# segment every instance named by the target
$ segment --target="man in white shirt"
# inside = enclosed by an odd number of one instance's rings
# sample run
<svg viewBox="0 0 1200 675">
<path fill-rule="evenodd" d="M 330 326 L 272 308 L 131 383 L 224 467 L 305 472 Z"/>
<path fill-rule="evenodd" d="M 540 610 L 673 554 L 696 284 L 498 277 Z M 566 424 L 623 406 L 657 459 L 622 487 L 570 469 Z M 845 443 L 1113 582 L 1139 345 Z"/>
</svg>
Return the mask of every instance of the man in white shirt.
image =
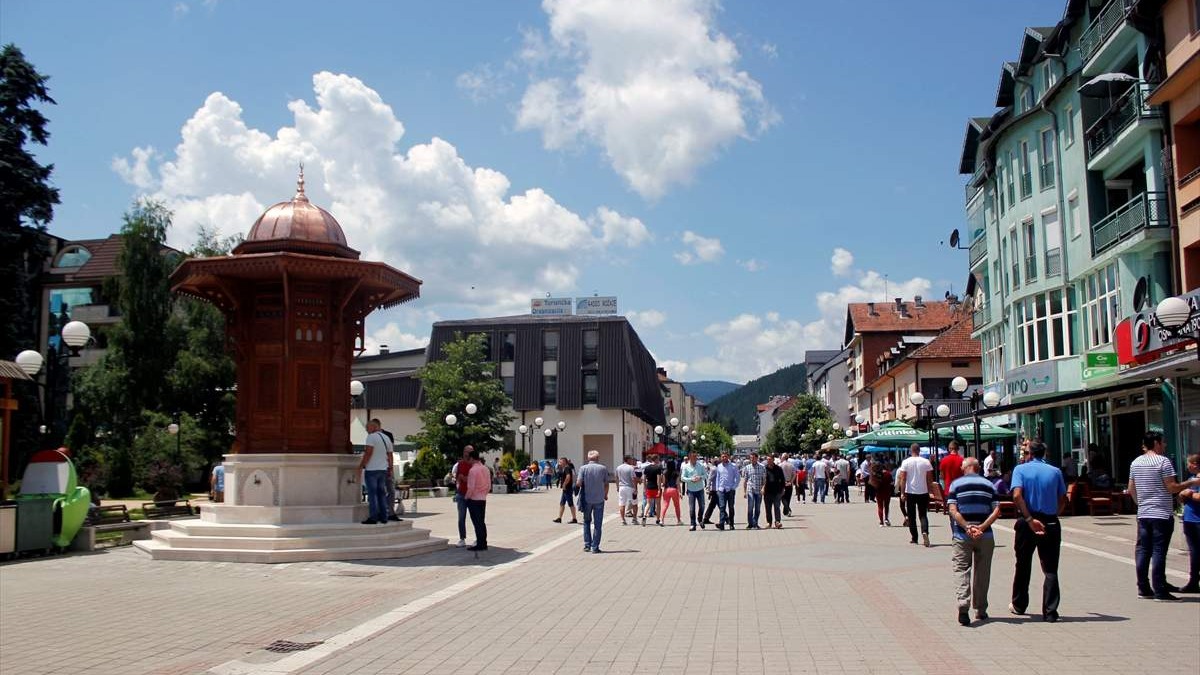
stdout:
<svg viewBox="0 0 1200 675">
<path fill-rule="evenodd" d="M 996 457 L 996 450 L 991 450 L 983 461 L 983 476 L 991 476 L 992 472 L 995 467 Z"/>
<path fill-rule="evenodd" d="M 637 510 L 636 487 L 640 479 L 635 468 L 635 459 L 631 456 L 625 456 L 623 463 L 616 468 L 616 474 L 618 486 L 619 507 L 622 525 L 627 525 L 627 514 L 637 520 Z"/>
<path fill-rule="evenodd" d="M 919 516 L 924 547 L 930 547 L 927 516 L 931 487 L 933 483 L 932 466 L 927 459 L 920 457 L 920 447 L 915 443 L 910 446 L 910 456 L 901 463 L 899 470 L 900 499 L 905 506 L 905 512 L 910 532 L 912 544 L 917 544 L 917 520 Z"/>
<path fill-rule="evenodd" d="M 374 419 L 367 424 L 368 435 L 365 442 L 365 448 L 359 468 L 364 471 L 364 482 L 368 496 L 369 516 L 362 524 L 369 524 L 387 523 L 388 517 L 386 506 L 386 481 L 391 479 L 392 465 L 391 446 L 387 438 L 380 431 L 380 426 Z"/>
<path fill-rule="evenodd" d="M 829 466 L 824 457 L 820 455 L 814 462 L 809 474 L 813 489 L 814 503 L 824 503 L 828 489 Z"/>
<path fill-rule="evenodd" d="M 837 503 L 849 503 L 849 489 L 850 479 L 852 471 L 850 462 L 843 456 L 839 456 L 834 463 L 834 469 L 839 473 L 838 492 L 835 496 Z"/>
</svg>

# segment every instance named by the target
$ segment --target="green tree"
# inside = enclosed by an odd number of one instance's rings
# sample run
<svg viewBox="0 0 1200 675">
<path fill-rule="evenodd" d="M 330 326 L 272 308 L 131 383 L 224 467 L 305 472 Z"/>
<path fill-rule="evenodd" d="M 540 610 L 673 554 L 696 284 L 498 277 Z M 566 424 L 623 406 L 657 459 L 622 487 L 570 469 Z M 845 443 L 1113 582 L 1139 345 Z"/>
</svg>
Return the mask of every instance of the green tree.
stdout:
<svg viewBox="0 0 1200 675">
<path fill-rule="evenodd" d="M 485 358 L 483 337 L 476 334 L 458 338 L 442 346 L 444 358 L 428 362 L 416 375 L 421 382 L 424 407 L 420 416 L 424 429 L 413 438 L 419 446 L 438 449 L 449 459 L 458 459 L 464 446 L 470 444 L 482 452 L 501 448 L 514 416 L 510 413 L 511 403 L 495 373 L 495 365 Z M 477 408 L 475 414 L 468 414 L 465 407 L 473 403 Z M 451 414 L 457 418 L 455 425 L 448 425 L 445 420 Z"/>
<path fill-rule="evenodd" d="M 833 419 L 831 413 L 819 397 L 809 394 L 801 394 L 796 397 L 796 402 L 781 415 L 769 432 L 763 444 L 762 451 L 769 454 L 817 452 L 833 430 Z"/>
<path fill-rule="evenodd" d="M 406 479 L 439 481 L 444 478 L 451 465 L 447 457 L 441 452 L 424 446 L 418 452 L 416 457 L 405 472 Z"/>
<path fill-rule="evenodd" d="M 54 165 L 39 163 L 27 147 L 30 143 L 45 146 L 49 141 L 48 120 L 35 106 L 54 103 L 46 85 L 48 77 L 39 73 L 14 44 L 8 44 L 0 48 L 0 317 L 0 359 L 11 360 L 23 349 L 37 349 L 40 306 L 33 287 L 48 254 L 44 226 L 52 219 L 54 205 L 59 204 L 59 191 L 49 183 Z M 11 441 L 13 452 L 11 467 L 15 470 L 23 464 L 23 457 L 37 447 L 40 441 L 37 431 L 40 406 L 35 385 L 20 382 L 13 391 L 19 407 L 12 419 Z"/>
<path fill-rule="evenodd" d="M 731 435 L 722 425 L 714 421 L 701 423 L 697 428 L 696 443 L 693 447 L 698 454 L 703 457 L 717 456 L 725 452 L 731 452 L 735 446 Z"/>
</svg>

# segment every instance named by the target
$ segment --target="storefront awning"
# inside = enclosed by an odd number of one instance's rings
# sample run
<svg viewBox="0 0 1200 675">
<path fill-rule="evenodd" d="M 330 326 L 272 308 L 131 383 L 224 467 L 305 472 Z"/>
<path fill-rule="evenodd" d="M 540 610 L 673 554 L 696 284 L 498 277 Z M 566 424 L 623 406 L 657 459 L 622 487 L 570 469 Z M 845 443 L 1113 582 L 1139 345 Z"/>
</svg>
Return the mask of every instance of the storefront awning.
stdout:
<svg viewBox="0 0 1200 675">
<path fill-rule="evenodd" d="M 1069 405 L 1141 388 L 1154 384 L 1154 379 L 1144 379 L 1130 382 L 1124 382 L 1094 389 L 1062 393 L 1031 401 L 1024 401 L 994 408 L 985 408 L 978 411 L 981 417 L 1026 413 L 1039 411 L 1045 408 Z M 956 426 L 973 420 L 973 415 L 960 415 L 935 422 L 935 428 Z"/>
</svg>

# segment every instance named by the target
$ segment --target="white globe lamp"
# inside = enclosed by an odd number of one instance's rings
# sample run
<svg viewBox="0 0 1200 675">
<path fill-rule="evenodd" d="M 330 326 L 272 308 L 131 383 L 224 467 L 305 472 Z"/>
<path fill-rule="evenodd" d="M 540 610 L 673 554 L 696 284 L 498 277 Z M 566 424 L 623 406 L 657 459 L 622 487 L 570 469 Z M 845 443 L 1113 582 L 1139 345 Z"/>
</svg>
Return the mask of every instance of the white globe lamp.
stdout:
<svg viewBox="0 0 1200 675">
<path fill-rule="evenodd" d="M 1169 297 L 1159 302 L 1154 313 L 1160 325 L 1169 330 L 1180 329 L 1191 317 L 1191 307 L 1187 301 L 1178 297 Z"/>
<path fill-rule="evenodd" d="M 38 352 L 34 350 L 24 350 L 17 355 L 15 361 L 22 371 L 27 375 L 32 376 L 39 372 L 44 362 L 42 355 Z"/>
<path fill-rule="evenodd" d="M 910 398 L 911 401 L 914 405 L 919 406 L 923 405 L 925 401 L 925 397 L 922 393 L 918 391 L 913 393 Z"/>
<path fill-rule="evenodd" d="M 88 326 L 84 322 L 78 321 L 72 321 L 63 326 L 61 331 L 61 335 L 64 342 L 71 348 L 76 349 L 83 347 L 91 337 L 91 332 Z"/>
</svg>

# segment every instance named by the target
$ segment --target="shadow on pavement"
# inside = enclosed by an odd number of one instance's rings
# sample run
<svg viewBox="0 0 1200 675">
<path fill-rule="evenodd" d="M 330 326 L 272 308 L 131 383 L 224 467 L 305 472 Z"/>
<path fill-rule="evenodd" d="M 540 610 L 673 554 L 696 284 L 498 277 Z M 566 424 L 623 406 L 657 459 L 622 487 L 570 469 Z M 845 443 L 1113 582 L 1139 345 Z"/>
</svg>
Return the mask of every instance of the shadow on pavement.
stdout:
<svg viewBox="0 0 1200 675">
<path fill-rule="evenodd" d="M 1098 622 L 1105 623 L 1130 621 L 1128 617 L 1095 613 L 1089 613 L 1088 615 L 1078 616 L 1060 615 L 1058 623 L 1075 623 Z M 1044 623 L 1040 615 L 1036 614 L 1032 614 L 1025 616 L 989 617 L 988 621 L 972 623 L 972 627 L 989 623 L 1005 623 L 1009 624 Z"/>
<path fill-rule="evenodd" d="M 398 559 L 362 560 L 349 560 L 344 562 L 351 564 L 372 567 L 404 568 L 411 567 L 434 567 L 438 566 L 455 567 L 473 565 L 484 565 L 489 566 L 511 562 L 528 556 L 531 552 L 493 546 L 489 546 L 487 550 L 477 552 L 451 546 L 444 550 Z"/>
</svg>

